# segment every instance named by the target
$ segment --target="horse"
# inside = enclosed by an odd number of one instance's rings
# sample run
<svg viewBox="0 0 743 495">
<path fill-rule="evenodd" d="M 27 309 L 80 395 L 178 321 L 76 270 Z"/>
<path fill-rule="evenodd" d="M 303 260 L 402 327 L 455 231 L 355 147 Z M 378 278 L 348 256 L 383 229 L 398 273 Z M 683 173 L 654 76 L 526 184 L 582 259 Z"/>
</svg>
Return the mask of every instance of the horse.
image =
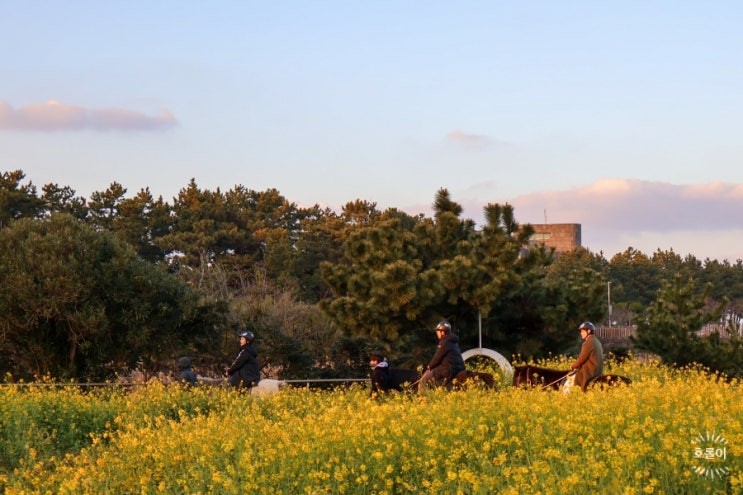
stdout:
<svg viewBox="0 0 743 495">
<path fill-rule="evenodd" d="M 543 389 L 551 388 L 555 390 L 559 390 L 565 380 L 571 372 L 570 370 L 558 370 L 530 365 L 514 367 L 513 386 L 541 387 Z M 588 387 L 598 387 L 602 389 L 619 384 L 629 385 L 632 381 L 628 377 L 612 374 L 607 374 L 594 378 L 588 383 Z"/>
<path fill-rule="evenodd" d="M 389 390 L 406 391 L 417 389 L 417 385 L 420 380 L 421 376 L 419 372 L 413 369 L 397 368 L 390 368 L 389 373 Z M 481 372 L 470 370 L 463 370 L 454 377 L 455 378 L 443 385 L 449 388 L 458 388 L 475 383 L 482 383 L 485 388 L 495 388 L 495 380 L 492 374 L 485 372 Z"/>
</svg>

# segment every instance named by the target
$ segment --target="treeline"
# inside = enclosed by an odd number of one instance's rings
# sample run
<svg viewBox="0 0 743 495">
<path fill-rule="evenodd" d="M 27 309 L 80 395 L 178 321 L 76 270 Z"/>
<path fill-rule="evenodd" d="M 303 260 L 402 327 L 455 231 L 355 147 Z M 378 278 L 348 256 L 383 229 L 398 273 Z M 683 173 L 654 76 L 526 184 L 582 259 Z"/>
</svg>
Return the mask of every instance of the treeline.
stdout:
<svg viewBox="0 0 743 495">
<path fill-rule="evenodd" d="M 324 207 L 298 207 L 274 189 L 258 192 L 239 185 L 225 192 L 200 189 L 193 179 L 170 203 L 144 189 L 132 196 L 117 182 L 85 199 L 68 186 L 45 184 L 40 191 L 18 170 L 2 173 L 0 180 L 0 310 L 5 317 L 0 322 L 0 371 L 21 379 L 42 375 L 82 379 L 110 378 L 138 367 L 152 372 L 172 365 L 179 355 L 190 355 L 200 373 L 219 372 L 234 353 L 236 329 L 248 327 L 256 334 L 264 371 L 284 378 L 322 376 L 364 376 L 368 352 L 381 349 L 394 364 L 412 366 L 426 363 L 435 342 L 430 328 L 440 319 L 449 319 L 461 336 L 463 349 L 478 346 L 481 332 L 483 346 L 528 358 L 575 351 L 578 344 L 574 330 L 582 319 L 608 323 L 609 305 L 616 324 L 638 324 L 639 343 L 657 352 L 642 336 L 652 311 L 680 322 L 689 320 L 674 307 L 657 308 L 663 290 L 684 290 L 702 305 L 689 309 L 698 321 L 743 313 L 743 265 L 739 259 L 735 264 L 659 251 L 649 256 L 631 248 L 609 259 L 583 248 L 558 256 L 539 245 L 529 245 L 532 226 L 519 224 L 511 205 L 487 204 L 483 227 L 461 216 L 462 209 L 444 188 L 435 193 L 432 218 L 410 215 L 396 209 L 378 210 L 375 203 L 358 200 L 346 204 L 339 213 Z"/>
</svg>

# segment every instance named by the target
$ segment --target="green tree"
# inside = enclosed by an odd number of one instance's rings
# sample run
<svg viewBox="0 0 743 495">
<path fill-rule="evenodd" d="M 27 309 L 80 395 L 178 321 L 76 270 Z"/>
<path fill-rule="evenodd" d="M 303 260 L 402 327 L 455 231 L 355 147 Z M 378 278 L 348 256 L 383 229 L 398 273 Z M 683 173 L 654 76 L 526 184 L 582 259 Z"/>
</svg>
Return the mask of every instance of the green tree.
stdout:
<svg viewBox="0 0 743 495">
<path fill-rule="evenodd" d="M 676 275 L 680 275 L 685 278 L 698 280 L 702 272 L 702 263 L 693 256 L 689 255 L 685 258 L 683 258 L 672 250 L 662 251 L 659 249 L 651 256 L 650 261 L 656 268 L 659 278 L 671 281 Z"/>
<path fill-rule="evenodd" d="M 656 300 L 649 306 L 644 318 L 638 324 L 636 337 L 632 339 L 636 348 L 657 354 L 668 365 L 686 366 L 692 363 L 709 364 L 715 351 L 698 333 L 705 323 L 719 320 L 727 300 L 712 307 L 708 306 L 708 296 L 713 286 L 707 284 L 700 292 L 692 279 L 685 280 L 681 275 L 675 275 L 673 282 L 663 281 Z"/>
<path fill-rule="evenodd" d="M 575 334 L 564 333 L 565 323 L 600 313 L 604 293 L 591 272 L 589 280 L 575 279 L 591 287 L 566 285 L 564 281 L 551 287 L 545 283 L 546 269 L 552 261 L 552 254 L 540 246 L 524 250 L 533 231 L 530 225 L 520 226 L 515 220 L 513 208 L 509 205 L 490 204 L 485 209 L 487 224 L 478 232 L 471 220 L 459 218 L 461 207 L 451 200 L 445 188 L 436 194 L 433 219 L 404 215 L 388 210 L 379 221 L 352 231 L 346 243 L 346 262 L 323 264 L 323 274 L 334 296 L 319 302 L 338 327 L 354 336 L 364 336 L 394 355 L 406 354 L 419 361 L 423 353 L 428 353 L 432 340 L 431 329 L 437 320 L 447 318 L 459 332 L 463 349 L 477 345 L 478 316 L 483 315 L 483 345 L 510 350 L 528 348 L 530 353 L 541 354 L 558 347 L 563 349 Z"/>
<path fill-rule="evenodd" d="M 154 263 L 163 261 L 166 253 L 158 244 L 157 240 L 170 233 L 173 221 L 169 205 L 160 197 L 155 201 L 148 188 L 142 189 L 133 197 L 127 199 L 126 194 L 127 190 L 120 184 L 114 181 L 106 191 L 92 193 L 88 208 L 89 212 L 86 221 L 98 229 L 114 232 L 133 247 L 142 258 Z"/>
<path fill-rule="evenodd" d="M 700 279 L 705 282 L 714 285 L 710 295 L 713 299 L 720 300 L 726 297 L 737 306 L 743 307 L 743 261 L 739 260 L 736 263 L 732 264 L 726 260 L 721 262 L 707 259 L 704 264 L 704 268 L 700 275 Z"/>
<path fill-rule="evenodd" d="M 155 243 L 168 257 L 172 258 L 175 267 L 190 272 L 190 281 L 199 288 L 209 269 L 219 261 L 224 270 L 231 264 L 221 258 L 226 255 L 243 257 L 246 247 L 244 242 L 240 242 L 240 237 L 244 238 L 250 235 L 243 224 L 238 223 L 239 208 L 234 205 L 234 198 L 227 199 L 218 188 L 215 192 L 200 189 L 192 178 L 187 187 L 180 190 L 172 207 L 172 220 L 170 232 L 156 239 Z M 235 193 L 242 194 L 242 190 Z"/>
<path fill-rule="evenodd" d="M 88 218 L 88 222 L 101 230 L 113 231 L 115 220 L 119 213 L 119 206 L 124 199 L 127 189 L 117 182 L 113 182 L 106 190 L 101 192 L 97 191 L 93 192 L 88 203 L 89 214 Z"/>
<path fill-rule="evenodd" d="M 9 225 L 11 221 L 21 218 L 37 218 L 41 216 L 44 207 L 43 203 L 37 196 L 36 186 L 30 181 L 26 184 L 22 186 L 21 181 L 25 178 L 25 174 L 20 170 L 4 172 L 0 175 L 0 230 Z"/>
<path fill-rule="evenodd" d="M 352 230 L 363 225 L 368 225 L 378 219 L 381 215 L 375 204 L 358 201 L 344 205 L 341 215 L 335 214 L 332 210 L 315 207 L 306 210 L 300 222 L 300 234 L 292 251 L 295 256 L 294 270 L 291 276 L 296 279 L 299 299 L 309 303 L 316 303 L 329 294 L 330 288 L 322 277 L 321 264 L 324 262 L 339 263 L 344 260 L 344 243 Z"/>
<path fill-rule="evenodd" d="M 640 307 L 646 307 L 654 300 L 656 292 L 661 286 L 661 280 L 659 266 L 652 263 L 650 258 L 639 250 L 630 247 L 612 257 L 610 261 L 608 280 L 612 282 L 612 295 L 615 302 L 638 303 Z"/>
<path fill-rule="evenodd" d="M 322 273 L 334 296 L 320 301 L 320 306 L 331 318 L 337 326 L 353 336 L 365 336 L 372 341 L 380 341 L 390 350 L 393 344 L 405 348 L 404 342 L 410 328 L 422 325 L 420 321 L 430 318 L 428 311 L 443 294 L 443 289 L 435 269 L 430 266 L 430 259 L 424 254 L 425 242 L 419 242 L 418 234 L 423 227 L 419 220 L 397 211 L 389 210 L 383 213 L 380 220 L 368 226 L 358 228 L 350 234 L 345 246 L 347 262 L 335 263 L 326 262 L 322 264 Z"/>
<path fill-rule="evenodd" d="M 43 193 L 40 199 L 44 205 L 44 208 L 47 213 L 66 213 L 71 215 L 80 220 L 84 219 L 88 214 L 88 209 L 85 199 L 75 195 L 75 191 L 68 186 L 60 187 L 59 185 L 50 183 L 43 186 L 42 189 Z"/>
<path fill-rule="evenodd" d="M 66 214 L 54 214 L 47 220 L 19 220 L 0 232 L 0 271 L 2 275 L 0 297 L 0 349 L 7 358 L 7 371 L 21 377 L 48 374 L 58 377 L 83 378 L 105 378 L 143 362 L 150 365 L 180 349 L 209 328 L 201 316 L 211 313 L 198 304 L 198 294 L 162 270 L 140 259 L 131 247 L 109 232 L 100 232 Z"/>
<path fill-rule="evenodd" d="M 228 300 L 228 332 L 223 335 L 222 360 L 231 360 L 235 350 L 235 329 L 248 328 L 254 332 L 264 374 L 278 375 L 285 379 L 320 375 L 320 369 L 332 367 L 334 361 L 330 351 L 339 334 L 330 321 L 315 304 L 309 304 L 296 300 L 294 287 L 282 285 L 267 277 L 265 270 L 255 270 L 240 278 L 241 285 L 233 290 Z"/>
<path fill-rule="evenodd" d="M 163 201 L 162 196 L 155 200 L 147 187 L 139 191 L 134 197 L 121 200 L 118 205 L 118 212 L 113 223 L 113 231 L 130 244 L 143 259 L 155 263 L 163 261 L 165 253 L 156 241 L 169 234 L 172 223 L 171 210 L 168 204 Z"/>
<path fill-rule="evenodd" d="M 567 277 L 576 270 L 590 269 L 606 278 L 609 273 L 609 262 L 600 254 L 593 253 L 588 249 L 584 247 L 578 247 L 569 251 L 561 253 L 555 257 L 555 261 L 549 266 L 549 277 L 556 280 Z"/>
<path fill-rule="evenodd" d="M 522 316 L 516 317 L 515 306 L 511 305 L 521 291 L 530 290 L 529 269 L 538 258 L 536 252 L 528 253 L 523 250 L 533 232 L 531 225 L 521 226 L 515 220 L 513 207 L 509 205 L 489 204 L 484 208 L 486 223 L 481 231 L 460 242 L 460 253 L 450 260 L 440 262 L 443 280 L 448 280 L 449 302 L 458 305 L 457 324 L 469 331 L 461 331 L 463 343 L 467 348 L 479 345 L 479 340 L 475 340 L 475 329 L 479 328 L 481 316 L 485 322 L 483 333 L 484 345 L 503 350 L 505 346 L 510 347 L 509 339 L 512 335 L 512 322 Z M 457 294 L 458 300 L 453 300 L 453 294 Z M 548 256 L 541 259 L 547 263 Z M 451 284 L 452 280 L 457 281 L 456 285 Z"/>
</svg>

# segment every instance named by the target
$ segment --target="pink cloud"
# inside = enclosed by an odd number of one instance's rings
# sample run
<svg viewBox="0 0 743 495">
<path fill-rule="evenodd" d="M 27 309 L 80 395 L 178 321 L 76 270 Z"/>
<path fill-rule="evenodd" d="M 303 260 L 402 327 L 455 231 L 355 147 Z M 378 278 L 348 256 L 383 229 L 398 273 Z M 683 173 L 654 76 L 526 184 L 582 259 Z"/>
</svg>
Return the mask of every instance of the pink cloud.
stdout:
<svg viewBox="0 0 743 495">
<path fill-rule="evenodd" d="M 490 144 L 490 140 L 485 136 L 465 133 L 459 130 L 454 130 L 446 135 L 447 141 L 466 147 L 475 147 L 477 148 L 484 147 Z"/>
<path fill-rule="evenodd" d="M 719 182 L 689 185 L 677 185 L 666 182 L 643 181 L 638 179 L 603 179 L 591 184 L 562 191 L 544 191 L 516 197 L 510 202 L 515 206 L 517 216 L 522 223 L 542 223 L 545 209 L 550 223 L 560 223 L 564 222 L 588 224 L 595 229 L 618 229 L 624 231 L 650 231 L 667 232 L 679 230 L 701 230 L 743 228 L 743 189 L 742 185 Z"/>
<path fill-rule="evenodd" d="M 743 257 L 741 242 L 743 236 L 743 184 L 716 182 L 699 184 L 679 185 L 665 182 L 615 178 L 599 180 L 593 183 L 564 190 L 541 191 L 510 198 L 496 196 L 486 200 L 490 191 L 497 190 L 497 184 L 485 182 L 473 185 L 464 191 L 450 191 L 453 200 L 463 206 L 463 218 L 470 218 L 482 226 L 484 205 L 488 202 L 513 205 L 518 223 L 537 225 L 547 223 L 581 223 L 582 245 L 595 253 L 602 252 L 608 258 L 631 247 L 650 255 L 657 250 L 672 250 L 681 255 L 691 254 L 701 260 L 708 258 L 733 262 Z M 432 212 L 431 204 L 413 204 L 402 208 L 410 214 L 421 212 L 430 216 Z"/>
<path fill-rule="evenodd" d="M 87 130 L 107 131 L 111 130 L 134 131 L 166 130 L 175 126 L 177 122 L 172 114 L 166 110 L 160 110 L 157 114 L 150 116 L 138 111 L 116 108 L 92 109 L 51 101 L 43 103 L 34 103 L 15 109 L 6 102 L 0 100 L 0 130 L 42 131 Z"/>
</svg>

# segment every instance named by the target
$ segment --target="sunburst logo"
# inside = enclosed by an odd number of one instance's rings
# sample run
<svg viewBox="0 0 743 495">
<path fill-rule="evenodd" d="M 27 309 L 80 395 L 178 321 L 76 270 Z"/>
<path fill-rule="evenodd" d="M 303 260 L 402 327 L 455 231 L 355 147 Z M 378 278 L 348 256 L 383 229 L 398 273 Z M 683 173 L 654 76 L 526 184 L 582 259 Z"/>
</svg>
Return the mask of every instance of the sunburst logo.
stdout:
<svg viewBox="0 0 743 495">
<path fill-rule="evenodd" d="M 721 435 L 707 431 L 704 435 L 699 434 L 692 439 L 692 443 L 694 447 L 694 455 L 692 467 L 693 471 L 699 475 L 711 478 L 721 477 L 729 473 L 729 469 L 726 464 L 728 452 L 728 441 Z"/>
</svg>

